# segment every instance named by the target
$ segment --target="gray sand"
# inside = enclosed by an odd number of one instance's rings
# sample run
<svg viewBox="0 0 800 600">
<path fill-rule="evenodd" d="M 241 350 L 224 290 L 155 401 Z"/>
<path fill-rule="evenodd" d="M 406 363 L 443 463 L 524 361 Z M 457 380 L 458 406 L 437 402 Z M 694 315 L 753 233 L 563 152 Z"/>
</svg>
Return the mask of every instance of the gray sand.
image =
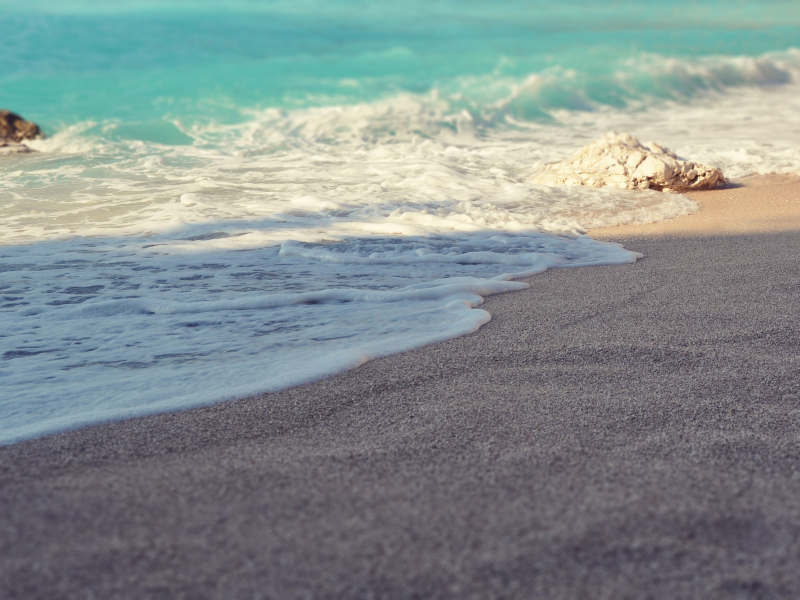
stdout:
<svg viewBox="0 0 800 600">
<path fill-rule="evenodd" d="M 697 239 L 629 239 L 624 245 L 648 256 L 634 265 L 557 270 L 530 278 L 530 290 L 490 298 L 485 305 L 495 318 L 475 334 L 379 361 L 324 381 L 259 398 L 81 430 L 0 449 L 0 598 L 293 598 L 297 597 L 658 598 L 800 598 L 800 591 L 800 234 L 784 234 Z"/>
</svg>

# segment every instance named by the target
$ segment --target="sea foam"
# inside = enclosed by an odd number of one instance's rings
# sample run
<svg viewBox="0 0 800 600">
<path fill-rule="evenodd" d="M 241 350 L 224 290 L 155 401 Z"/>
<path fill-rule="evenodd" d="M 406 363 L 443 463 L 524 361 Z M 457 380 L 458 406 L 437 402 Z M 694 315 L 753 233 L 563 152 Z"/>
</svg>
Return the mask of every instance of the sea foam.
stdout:
<svg viewBox="0 0 800 600">
<path fill-rule="evenodd" d="M 482 100 L 468 91 L 478 85 L 467 77 L 422 94 L 398 93 L 367 102 L 295 109 L 245 110 L 240 123 L 170 121 L 192 144 L 176 145 L 118 137 L 112 123 L 87 122 L 66 127 L 34 145 L 41 152 L 0 162 L 0 284 L 3 318 L 0 324 L 0 443 L 8 443 L 90 423 L 183 408 L 296 385 L 356 366 L 367 360 L 472 332 L 491 317 L 478 307 L 486 295 L 525 288 L 516 278 L 555 268 L 632 262 L 639 256 L 616 245 L 592 240 L 584 234 L 594 227 L 657 221 L 691 213 L 698 205 L 681 195 L 644 191 L 546 187 L 530 183 L 537 171 L 613 129 L 665 144 L 687 158 L 722 168 L 726 175 L 799 171 L 800 96 L 795 79 L 796 51 L 750 59 L 727 58 L 650 64 L 645 56 L 633 71 L 666 80 L 669 93 L 651 93 L 650 83 L 616 81 L 628 90 L 625 108 L 602 105 L 568 72 L 512 80 L 498 75 L 492 93 Z M 574 103 L 547 104 L 554 86 L 572 87 Z"/>
<path fill-rule="evenodd" d="M 527 284 L 510 280 L 503 270 L 526 276 L 553 267 L 630 262 L 638 256 L 617 246 L 582 237 L 568 238 L 542 234 L 490 235 L 477 232 L 477 239 L 459 235 L 420 239 L 415 253 L 413 239 L 402 240 L 407 250 L 396 251 L 397 239 L 341 240 L 335 253 L 325 248 L 331 244 L 291 243 L 245 250 L 202 247 L 200 239 L 189 252 L 184 243 L 154 245 L 138 238 L 84 238 L 2 248 L 3 321 L 0 327 L 0 355 L 3 359 L 0 440 L 7 443 L 81 425 L 187 407 L 297 385 L 359 365 L 368 360 L 472 332 L 490 319 L 489 314 L 477 308 L 487 295 L 523 289 Z M 502 246 L 508 253 L 469 250 L 484 245 Z M 375 257 L 377 247 L 385 256 Z"/>
</svg>

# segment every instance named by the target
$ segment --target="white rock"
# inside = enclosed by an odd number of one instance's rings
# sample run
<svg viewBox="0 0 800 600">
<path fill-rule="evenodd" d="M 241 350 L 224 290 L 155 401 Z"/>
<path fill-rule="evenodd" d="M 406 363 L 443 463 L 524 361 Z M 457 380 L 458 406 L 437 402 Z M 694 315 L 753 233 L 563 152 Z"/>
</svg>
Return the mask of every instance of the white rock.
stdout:
<svg viewBox="0 0 800 600">
<path fill-rule="evenodd" d="M 668 191 L 694 189 L 722 185 L 727 182 L 720 170 L 680 159 L 675 153 L 660 145 L 653 142 L 642 144 L 629 134 L 610 132 L 598 141 L 586 146 L 570 159 L 549 165 L 531 180 L 536 184 L 552 186 L 571 185 L 600 187 L 607 186 L 628 189 L 652 189 Z"/>
</svg>

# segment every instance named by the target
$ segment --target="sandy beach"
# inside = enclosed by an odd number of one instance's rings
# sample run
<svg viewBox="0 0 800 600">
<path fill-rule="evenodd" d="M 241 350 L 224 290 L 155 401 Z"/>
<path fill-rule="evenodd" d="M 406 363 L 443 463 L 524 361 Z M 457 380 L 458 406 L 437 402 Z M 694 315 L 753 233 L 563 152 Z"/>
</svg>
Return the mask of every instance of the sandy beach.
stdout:
<svg viewBox="0 0 800 600">
<path fill-rule="evenodd" d="M 613 240 L 632 237 L 661 237 L 666 236 L 685 237 L 722 236 L 763 233 L 767 234 L 800 231 L 800 177 L 796 175 L 752 175 L 732 182 L 728 186 L 691 192 L 686 195 L 701 204 L 701 209 L 688 216 L 646 225 L 628 225 L 594 230 L 589 233 L 593 238 Z"/>
<path fill-rule="evenodd" d="M 800 264 L 800 179 L 794 175 L 745 178 L 726 188 L 690 194 L 703 208 L 694 214 L 665 223 L 591 231 L 645 255 L 636 264 L 554 270 L 530 278 L 528 290 L 490 297 L 484 305 L 494 319 L 474 334 L 372 362 L 339 376 L 274 394 L 192 410 L 93 427 L 0 448 L 0 597 L 7 598 L 650 598 L 800 598 L 800 359 Z"/>
</svg>

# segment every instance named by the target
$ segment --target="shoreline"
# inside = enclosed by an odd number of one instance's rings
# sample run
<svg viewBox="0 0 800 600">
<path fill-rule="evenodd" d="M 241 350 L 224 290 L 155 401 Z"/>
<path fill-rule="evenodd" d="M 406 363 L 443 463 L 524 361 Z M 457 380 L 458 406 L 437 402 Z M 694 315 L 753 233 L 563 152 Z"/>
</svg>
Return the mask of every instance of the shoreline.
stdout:
<svg viewBox="0 0 800 600">
<path fill-rule="evenodd" d="M 771 174 L 767 175 L 752 175 L 732 181 L 724 187 L 685 192 L 685 196 L 700 204 L 700 209 L 688 215 L 665 221 L 641 225 L 624 225 L 590 230 L 588 236 L 605 241 L 620 238 L 659 236 L 712 236 L 793 231 L 800 231 L 800 175 Z"/>
<path fill-rule="evenodd" d="M 800 248 L 800 177 L 769 176 L 742 180 L 729 187 L 686 194 L 701 204 L 699 212 L 667 222 L 590 231 L 589 236 L 621 243 L 646 257 L 628 265 L 550 270 L 527 279 L 530 289 L 486 298 L 492 320 L 475 333 L 374 361 L 327 379 L 259 397 L 85 428 L 0 448 L 0 552 L 10 559 L 0 566 L 0 596 L 44 598 L 79 590 L 101 597 L 185 596 L 248 597 L 394 596 L 725 597 L 753 592 L 782 597 L 800 596 L 800 542 L 798 465 L 800 309 L 795 299 L 800 280 L 795 258 Z"/>
</svg>

